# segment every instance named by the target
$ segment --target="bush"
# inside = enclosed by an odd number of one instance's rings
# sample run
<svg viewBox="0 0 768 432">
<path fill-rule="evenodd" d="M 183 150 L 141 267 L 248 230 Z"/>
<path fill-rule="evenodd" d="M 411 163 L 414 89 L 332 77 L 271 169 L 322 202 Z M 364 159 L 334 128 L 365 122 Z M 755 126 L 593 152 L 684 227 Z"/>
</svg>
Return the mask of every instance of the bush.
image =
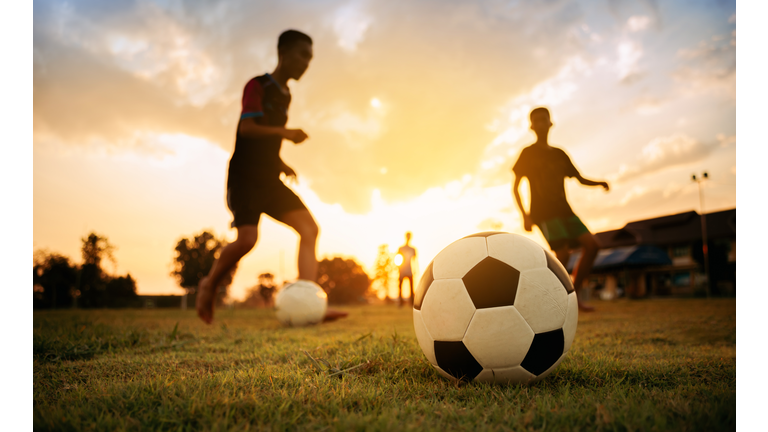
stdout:
<svg viewBox="0 0 768 432">
<path fill-rule="evenodd" d="M 335 257 L 331 259 L 327 258 L 320 261 L 318 268 L 318 283 L 327 292 L 329 303 L 334 304 L 360 303 L 365 302 L 372 282 L 359 263 L 351 259 L 346 259 L 339 257 Z"/>
</svg>

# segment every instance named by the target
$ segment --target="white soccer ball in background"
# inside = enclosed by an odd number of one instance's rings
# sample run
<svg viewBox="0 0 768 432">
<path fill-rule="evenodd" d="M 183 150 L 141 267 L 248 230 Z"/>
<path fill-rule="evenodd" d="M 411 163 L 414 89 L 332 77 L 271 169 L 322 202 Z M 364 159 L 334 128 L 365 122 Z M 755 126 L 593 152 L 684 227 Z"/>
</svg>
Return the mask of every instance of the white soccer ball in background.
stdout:
<svg viewBox="0 0 768 432">
<path fill-rule="evenodd" d="M 311 281 L 305 280 L 298 280 L 297 282 L 286 285 L 277 295 L 275 301 L 275 307 L 277 319 L 284 325 L 289 326 L 303 326 L 315 324 L 321 322 L 326 313 L 327 307 L 327 295 L 323 289 L 317 284 Z"/>
<path fill-rule="evenodd" d="M 499 232 L 485 232 L 462 238 L 443 249 L 428 266 L 415 291 L 413 316 L 416 335 L 423 352 L 429 361 L 442 375 L 452 379 L 513 383 L 530 383 L 542 379 L 554 370 L 566 356 L 574 339 L 578 317 L 578 303 L 570 277 L 558 260 L 535 242 L 519 235 Z"/>
</svg>

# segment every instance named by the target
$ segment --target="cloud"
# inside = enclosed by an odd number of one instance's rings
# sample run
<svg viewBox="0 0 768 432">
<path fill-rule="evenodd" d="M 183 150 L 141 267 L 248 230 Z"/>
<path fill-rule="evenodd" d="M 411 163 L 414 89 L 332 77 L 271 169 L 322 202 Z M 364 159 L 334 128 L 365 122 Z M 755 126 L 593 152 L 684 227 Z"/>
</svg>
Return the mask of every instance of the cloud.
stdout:
<svg viewBox="0 0 768 432">
<path fill-rule="evenodd" d="M 642 46 L 638 43 L 627 40 L 619 43 L 616 49 L 617 53 L 616 67 L 618 72 L 618 77 L 621 83 L 631 84 L 642 78 L 644 74 L 639 65 L 639 61 L 643 55 L 643 51 Z"/>
<path fill-rule="evenodd" d="M 570 100 L 579 89 L 578 80 L 592 73 L 594 65 L 579 56 L 574 56 L 567 59 L 557 72 L 552 76 L 538 83 L 529 90 L 515 97 L 504 105 L 500 110 L 500 114 L 485 127 L 496 135 L 486 147 L 480 164 L 482 180 L 489 185 L 495 185 L 501 182 L 508 181 L 512 158 L 517 157 L 523 145 L 522 139 L 527 137 L 530 129 L 529 114 L 532 109 L 539 106 L 545 106 L 551 109 L 558 107 Z"/>
<path fill-rule="evenodd" d="M 139 1 L 133 9 L 121 10 L 122 18 L 101 20 L 93 11 L 89 14 L 69 3 L 52 3 L 51 16 L 40 19 L 35 27 L 38 38 L 53 40 L 66 47 L 81 49 L 139 78 L 167 86 L 196 106 L 201 106 L 221 92 L 222 70 L 201 44 L 202 40 L 193 35 L 193 30 L 180 21 L 169 12 L 152 3 Z"/>
<path fill-rule="evenodd" d="M 340 134 L 345 138 L 345 142 L 352 148 L 359 148 L 366 147 L 377 140 L 385 131 L 384 124 L 386 120 L 384 109 L 383 111 L 381 106 L 368 109 L 366 115 L 362 116 L 345 109 L 340 109 L 325 120 L 332 129 Z"/>
<path fill-rule="evenodd" d="M 585 100 L 586 76 L 602 73 L 598 58 L 613 57 L 619 79 L 628 82 L 638 79 L 653 60 L 638 42 L 627 40 L 627 22 L 637 29 L 655 25 L 659 19 L 645 2 L 640 10 L 628 9 L 615 27 L 591 18 L 592 6 L 573 0 L 504 3 L 493 0 L 474 2 L 348 0 L 260 2 L 99 2 L 42 0 L 34 4 L 34 130 L 36 142 L 46 136 L 71 145 L 98 145 L 132 149 L 145 155 L 151 146 L 140 147 L 136 134 L 186 134 L 215 143 L 227 152 L 232 152 L 243 87 L 250 78 L 276 67 L 276 36 L 288 27 L 306 31 L 314 39 L 315 57 L 303 80 L 291 83 L 293 99 L 287 125 L 304 129 L 312 138 L 298 147 L 285 141 L 281 155 L 326 203 L 339 203 L 346 211 L 363 213 L 370 209 L 370 195 L 376 188 L 386 201 L 408 200 L 469 174 L 477 181 L 492 184 L 508 180 L 509 165 L 528 133 L 527 114 L 533 106 L 569 107 L 570 113 L 591 102 Z M 639 100 L 637 110 L 649 114 L 658 109 L 659 100 Z M 370 104 L 373 98 L 381 102 L 378 108 Z"/>
<path fill-rule="evenodd" d="M 638 163 L 634 166 L 621 165 L 619 172 L 612 177 L 615 182 L 625 182 L 631 179 L 643 176 L 647 176 L 669 168 L 693 163 L 702 160 L 712 152 L 715 146 L 702 143 L 692 137 L 682 134 L 675 134 L 670 136 L 655 138 L 643 147 L 637 158 Z"/>
<path fill-rule="evenodd" d="M 633 0 L 608 0 L 609 10 L 616 20 L 623 23 L 625 19 L 623 18 L 628 16 L 627 24 L 630 31 L 639 31 L 647 28 L 652 24 L 657 30 L 661 30 L 663 25 L 663 16 L 656 0 L 643 0 L 639 1 Z"/>
<path fill-rule="evenodd" d="M 640 115 L 644 116 L 648 116 L 653 115 L 659 113 L 662 109 L 663 105 L 668 101 L 662 98 L 651 96 L 642 96 L 634 100 L 633 105 L 635 112 Z"/>
<path fill-rule="evenodd" d="M 618 206 L 625 206 L 631 201 L 635 200 L 644 196 L 649 192 L 649 188 L 644 186 L 638 185 L 633 185 L 629 191 L 625 192 L 622 198 L 618 202 Z"/>
<path fill-rule="evenodd" d="M 361 2 L 352 2 L 339 8 L 336 12 L 333 22 L 333 27 L 338 39 L 338 45 L 345 50 L 349 52 L 353 52 L 357 49 L 357 45 L 361 42 L 365 35 L 366 31 L 371 24 L 372 18 L 363 12 Z"/>
<path fill-rule="evenodd" d="M 710 93 L 723 95 L 735 102 L 736 94 L 736 33 L 735 28 L 727 38 L 717 34 L 709 40 L 700 41 L 696 46 L 678 50 L 677 56 L 680 61 L 678 68 L 672 73 L 672 77 L 678 82 L 685 93 L 691 94 Z"/>
<path fill-rule="evenodd" d="M 638 32 L 642 31 L 646 29 L 650 26 L 651 22 L 651 18 L 647 16 L 643 15 L 637 15 L 630 17 L 627 21 L 627 26 L 631 32 Z"/>
<path fill-rule="evenodd" d="M 320 198 L 354 212 L 368 211 L 371 191 L 377 188 L 386 200 L 409 199 L 475 171 L 494 133 L 484 128 L 510 97 L 535 88 L 542 100 L 566 99 L 573 88 L 539 86 L 545 77 L 584 48 L 571 34 L 583 24 L 583 13 L 578 2 L 566 1 L 505 5 L 492 1 L 480 3 L 341 1 L 310 3 L 289 0 L 277 3 L 240 3 L 233 1 L 211 3 L 113 2 L 103 4 L 81 1 L 43 1 L 34 3 L 34 125 L 36 137 L 50 136 L 70 145 L 101 145 L 139 150 L 135 134 L 184 134 L 203 138 L 231 152 L 243 86 L 249 78 L 271 70 L 276 65 L 276 37 L 288 27 L 310 33 L 315 43 L 315 59 L 301 82 L 291 82 L 293 97 L 288 126 L 304 128 L 312 138 L 300 147 L 284 142 L 282 155 L 316 191 Z M 370 105 L 372 97 L 380 100 L 383 111 Z M 547 54 L 536 58 L 534 50 Z"/>
<path fill-rule="evenodd" d="M 484 148 L 497 135 L 486 127 L 512 95 L 526 93 L 559 71 L 566 59 L 575 55 L 573 46 L 558 44 L 556 35 L 566 36 L 571 29 L 580 25 L 578 8 L 574 9 L 565 1 L 547 6 L 525 3 L 499 10 L 496 3 L 474 4 L 468 3 L 396 2 L 388 4 L 367 2 L 366 13 L 376 18 L 353 56 L 339 48 L 340 56 L 318 46 L 316 50 L 317 63 L 309 70 L 305 98 L 316 101 L 314 113 L 298 113 L 292 117 L 298 125 L 304 125 L 313 139 L 300 149 L 285 152 L 285 161 L 294 160 L 323 200 L 341 203 L 349 212 L 366 212 L 370 207 L 369 196 L 375 188 L 387 202 L 414 199 L 430 188 L 439 187 L 478 170 L 485 157 Z M 566 85 L 558 88 L 538 87 L 539 96 L 548 100 L 568 97 Z M 386 113 L 373 112 L 370 101 L 377 97 Z M 548 51 L 548 56 L 537 60 L 531 47 Z M 320 70 L 320 61 L 334 66 Z M 314 163 L 300 163 L 298 157 Z M 345 93 L 328 91 L 343 88 Z"/>
<path fill-rule="evenodd" d="M 726 148 L 736 144 L 736 136 L 734 135 L 728 136 L 724 134 L 720 133 L 716 134 L 716 138 L 718 142 L 719 147 L 724 148 Z"/>
</svg>

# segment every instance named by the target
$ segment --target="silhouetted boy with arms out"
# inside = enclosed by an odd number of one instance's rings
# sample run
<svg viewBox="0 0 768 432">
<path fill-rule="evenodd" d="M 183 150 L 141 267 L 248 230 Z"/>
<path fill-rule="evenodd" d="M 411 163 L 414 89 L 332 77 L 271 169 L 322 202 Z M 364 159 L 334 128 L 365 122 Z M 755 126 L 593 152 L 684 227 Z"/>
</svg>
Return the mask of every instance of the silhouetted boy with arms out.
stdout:
<svg viewBox="0 0 768 432">
<path fill-rule="evenodd" d="M 574 287 L 578 292 L 590 273 L 598 250 L 598 246 L 594 237 L 572 210 L 565 196 L 564 181 L 566 177 L 575 177 L 582 185 L 593 186 L 602 186 L 607 192 L 609 188 L 608 183 L 589 180 L 582 177 L 565 152 L 558 148 L 550 146 L 548 142 L 548 132 L 552 125 L 549 110 L 539 107 L 530 112 L 531 129 L 537 134 L 537 141 L 523 150 L 513 168 L 514 181 L 513 190 L 517 205 L 522 213 L 525 231 L 531 231 L 533 223 L 538 226 L 562 265 L 567 266 L 571 248 L 583 247 L 583 252 L 574 272 Z M 519 194 L 519 185 L 522 177 L 527 177 L 530 185 L 530 214 L 526 213 Z M 593 307 L 583 304 L 579 299 L 579 309 L 592 312 Z"/>
<path fill-rule="evenodd" d="M 298 144 L 309 138 L 302 129 L 286 129 L 287 112 L 291 97 L 287 84 L 290 79 L 298 80 L 305 72 L 313 56 L 312 41 L 308 35 L 294 30 L 288 30 L 281 34 L 278 41 L 278 64 L 273 73 L 261 75 L 250 80 L 245 87 L 242 102 L 242 110 L 237 130 L 235 148 L 229 164 L 227 187 L 227 204 L 234 217 L 232 224 L 237 230 L 237 239 L 224 248 L 208 274 L 199 284 L 196 306 L 198 315 L 207 323 L 212 323 L 215 291 L 221 280 L 257 242 L 259 217 L 264 213 L 294 229 L 299 234 L 298 267 L 299 279 L 315 281 L 317 273 L 316 246 L 319 229 L 311 214 L 299 198 L 280 179 L 280 174 L 284 174 L 288 180 L 296 178 L 296 173 L 282 161 L 279 154 L 283 138 Z M 347 314 L 329 311 L 325 319 L 334 319 Z"/>
</svg>

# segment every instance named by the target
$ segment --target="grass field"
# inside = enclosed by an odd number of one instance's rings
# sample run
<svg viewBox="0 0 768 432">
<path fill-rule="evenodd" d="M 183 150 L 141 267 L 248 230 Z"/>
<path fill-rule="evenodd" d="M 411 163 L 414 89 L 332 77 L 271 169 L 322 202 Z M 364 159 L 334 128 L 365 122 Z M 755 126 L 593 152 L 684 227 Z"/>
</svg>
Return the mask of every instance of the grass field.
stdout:
<svg viewBox="0 0 768 432">
<path fill-rule="evenodd" d="M 305 329 L 281 328 L 269 310 L 218 310 L 214 324 L 206 327 L 190 310 L 119 310 L 35 312 L 34 319 L 34 426 L 36 430 L 538 430 L 736 430 L 736 299 L 668 299 L 639 301 L 597 302 L 598 313 L 580 315 L 577 335 L 569 356 L 548 378 L 532 386 L 453 383 L 440 377 L 430 366 L 415 341 L 410 310 L 387 306 L 351 307 L 349 319 Z"/>
</svg>

